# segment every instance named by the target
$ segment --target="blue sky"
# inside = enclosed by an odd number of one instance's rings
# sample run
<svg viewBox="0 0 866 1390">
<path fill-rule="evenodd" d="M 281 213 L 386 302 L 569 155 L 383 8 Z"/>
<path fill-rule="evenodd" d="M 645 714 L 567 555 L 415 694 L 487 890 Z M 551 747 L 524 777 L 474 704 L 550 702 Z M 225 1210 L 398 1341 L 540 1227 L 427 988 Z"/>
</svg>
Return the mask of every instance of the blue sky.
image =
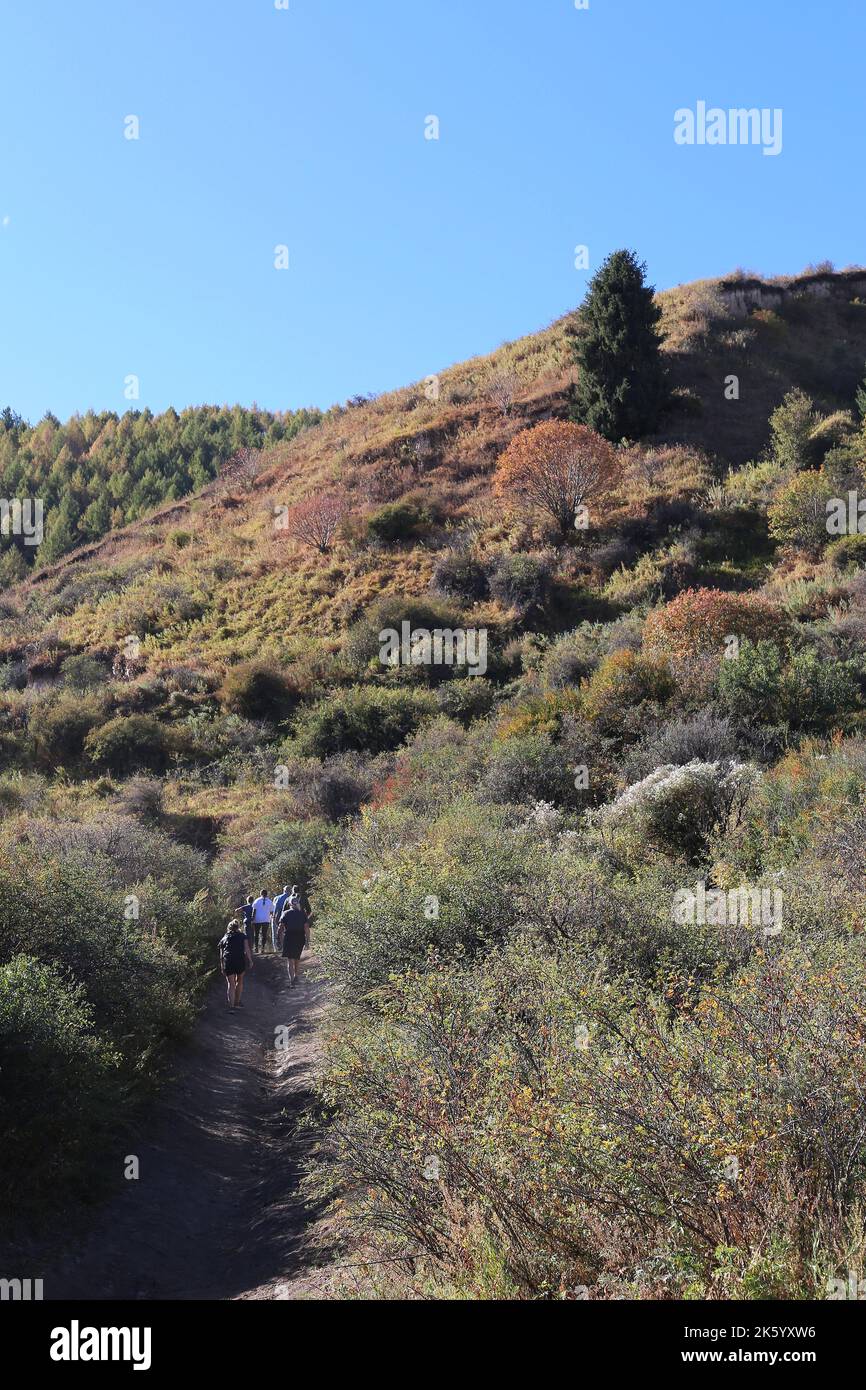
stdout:
<svg viewBox="0 0 866 1390">
<path fill-rule="evenodd" d="M 31 419 L 95 407 L 125 410 L 124 379 L 138 375 L 142 407 L 239 401 L 282 410 L 397 387 L 542 326 L 581 301 L 591 269 L 619 245 L 637 249 L 659 288 L 743 266 L 769 274 L 796 272 L 813 260 L 864 261 L 862 60 L 866 22 L 860 1 L 730 0 L 714 7 L 686 0 L 591 0 L 588 11 L 562 0 L 290 0 L 287 12 L 256 0 L 0 0 L 0 397 Z M 680 147 L 673 142 L 674 111 L 698 103 L 783 109 L 783 149 L 776 158 L 755 147 Z M 577 244 L 589 246 L 590 272 L 573 267 Z M 274 270 L 274 247 L 289 246 L 289 270 Z M 127 115 L 140 118 L 140 140 L 123 138 Z M 423 138 L 428 115 L 440 119 L 439 141 Z"/>
</svg>

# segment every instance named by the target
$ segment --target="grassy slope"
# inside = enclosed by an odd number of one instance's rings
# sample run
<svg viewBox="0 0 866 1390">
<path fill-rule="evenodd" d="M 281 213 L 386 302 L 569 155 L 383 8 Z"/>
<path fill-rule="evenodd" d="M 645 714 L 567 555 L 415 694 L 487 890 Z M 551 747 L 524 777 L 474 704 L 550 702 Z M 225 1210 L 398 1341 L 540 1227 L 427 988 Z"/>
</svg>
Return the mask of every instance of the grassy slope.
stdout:
<svg viewBox="0 0 866 1390">
<path fill-rule="evenodd" d="M 338 482 L 348 489 L 360 513 L 405 495 L 438 502 L 451 525 L 472 523 L 488 543 L 505 539 L 502 515 L 491 499 L 490 479 L 495 459 L 514 431 L 548 414 L 564 412 L 573 371 L 567 335 L 577 316 L 565 316 L 547 329 L 441 373 L 439 401 L 428 400 L 420 383 L 343 413 L 269 454 L 251 488 L 233 492 L 227 479 L 77 552 L 12 593 L 13 605 L 41 609 L 72 581 L 108 572 L 113 592 L 42 622 L 42 642 L 56 639 L 75 649 L 115 647 L 129 631 L 141 631 L 140 600 L 156 576 L 195 595 L 197 615 L 174 617 L 163 586 L 153 597 L 166 611 L 154 615 L 145 644 L 149 668 L 178 660 L 218 668 L 255 653 L 291 656 L 312 645 L 332 643 L 342 628 L 380 592 L 423 592 L 433 559 L 423 545 L 370 554 L 339 544 L 328 558 L 300 550 L 272 525 L 273 509 Z M 672 382 L 691 407 L 675 409 L 654 444 L 680 444 L 706 455 L 711 469 L 755 458 L 766 442 L 768 414 L 792 385 L 803 386 L 828 408 L 849 403 L 866 357 L 866 305 L 844 298 L 828 301 L 790 296 L 782 315 L 768 310 L 731 318 L 715 281 L 676 288 L 661 295 Z M 488 400 L 489 381 L 503 369 L 519 376 L 518 396 L 510 416 L 503 417 Z M 33 634 L 32 617 L 4 623 L 0 657 L 19 654 Z M 740 401 L 725 401 L 722 383 L 731 371 L 740 377 Z M 192 533 L 192 542 L 181 551 L 173 538 L 179 527 Z M 120 594 L 129 573 L 146 568 L 150 573 Z"/>
</svg>

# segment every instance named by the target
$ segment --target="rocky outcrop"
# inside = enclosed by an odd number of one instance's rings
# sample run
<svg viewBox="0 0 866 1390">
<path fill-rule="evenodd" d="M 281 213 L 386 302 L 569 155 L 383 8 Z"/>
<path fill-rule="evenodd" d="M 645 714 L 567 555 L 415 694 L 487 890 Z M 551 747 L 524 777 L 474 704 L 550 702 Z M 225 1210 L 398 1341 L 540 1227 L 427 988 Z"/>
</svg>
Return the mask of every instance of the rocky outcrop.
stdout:
<svg viewBox="0 0 866 1390">
<path fill-rule="evenodd" d="M 849 301 L 858 296 L 866 296 L 866 268 L 840 272 L 818 272 L 797 277 L 787 281 L 769 281 L 745 277 L 722 280 L 717 283 L 718 293 L 722 296 L 732 313 L 738 316 L 745 316 L 756 309 L 780 309 L 787 300 L 806 296 Z"/>
</svg>

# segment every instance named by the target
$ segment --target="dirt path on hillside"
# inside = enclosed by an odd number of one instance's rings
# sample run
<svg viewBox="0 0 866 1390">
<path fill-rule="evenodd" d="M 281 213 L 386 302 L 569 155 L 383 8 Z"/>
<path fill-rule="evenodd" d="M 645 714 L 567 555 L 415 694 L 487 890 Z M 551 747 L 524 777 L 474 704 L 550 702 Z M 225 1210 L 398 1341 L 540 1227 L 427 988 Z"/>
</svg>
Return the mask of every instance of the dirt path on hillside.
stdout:
<svg viewBox="0 0 866 1390">
<path fill-rule="evenodd" d="M 182 1056 L 147 1125 L 147 1142 L 127 1141 L 127 1152 L 139 1156 L 140 1178 L 126 1181 L 97 1213 L 76 1252 L 45 1264 L 45 1299 L 260 1299 L 315 1297 L 327 1280 L 327 1267 L 318 1265 L 309 1237 L 317 1215 L 300 1198 L 298 1187 L 308 1142 L 301 1130 L 318 1057 L 319 1027 L 324 1006 L 322 981 L 313 959 L 299 987 L 290 991 L 282 959 L 258 956 L 246 982 L 243 1010 L 228 1012 L 222 980 L 214 985 L 190 1047 Z M 287 1047 L 275 1050 L 275 1028 L 287 1029 Z M 122 1174 L 125 1154 L 107 1157 Z"/>
</svg>

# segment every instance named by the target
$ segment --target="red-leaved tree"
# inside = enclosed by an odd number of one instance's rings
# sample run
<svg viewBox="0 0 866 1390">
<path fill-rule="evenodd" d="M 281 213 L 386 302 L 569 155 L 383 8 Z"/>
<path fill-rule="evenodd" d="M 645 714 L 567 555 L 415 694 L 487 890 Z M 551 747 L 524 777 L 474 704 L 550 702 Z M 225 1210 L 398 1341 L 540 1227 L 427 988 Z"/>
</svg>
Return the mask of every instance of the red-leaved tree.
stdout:
<svg viewBox="0 0 866 1390">
<path fill-rule="evenodd" d="M 328 553 L 339 525 L 349 511 L 348 500 L 344 493 L 332 492 L 307 498 L 288 509 L 281 523 L 281 529 L 285 529 L 292 538 L 303 544 L 311 546 L 323 554 Z"/>
<path fill-rule="evenodd" d="M 617 475 L 617 457 L 612 445 L 588 427 L 567 421 L 549 420 L 516 435 L 498 461 L 495 482 L 497 493 L 516 494 L 546 513 L 554 521 L 563 537 L 578 524 L 577 510 L 600 496 L 609 489 Z"/>
</svg>

